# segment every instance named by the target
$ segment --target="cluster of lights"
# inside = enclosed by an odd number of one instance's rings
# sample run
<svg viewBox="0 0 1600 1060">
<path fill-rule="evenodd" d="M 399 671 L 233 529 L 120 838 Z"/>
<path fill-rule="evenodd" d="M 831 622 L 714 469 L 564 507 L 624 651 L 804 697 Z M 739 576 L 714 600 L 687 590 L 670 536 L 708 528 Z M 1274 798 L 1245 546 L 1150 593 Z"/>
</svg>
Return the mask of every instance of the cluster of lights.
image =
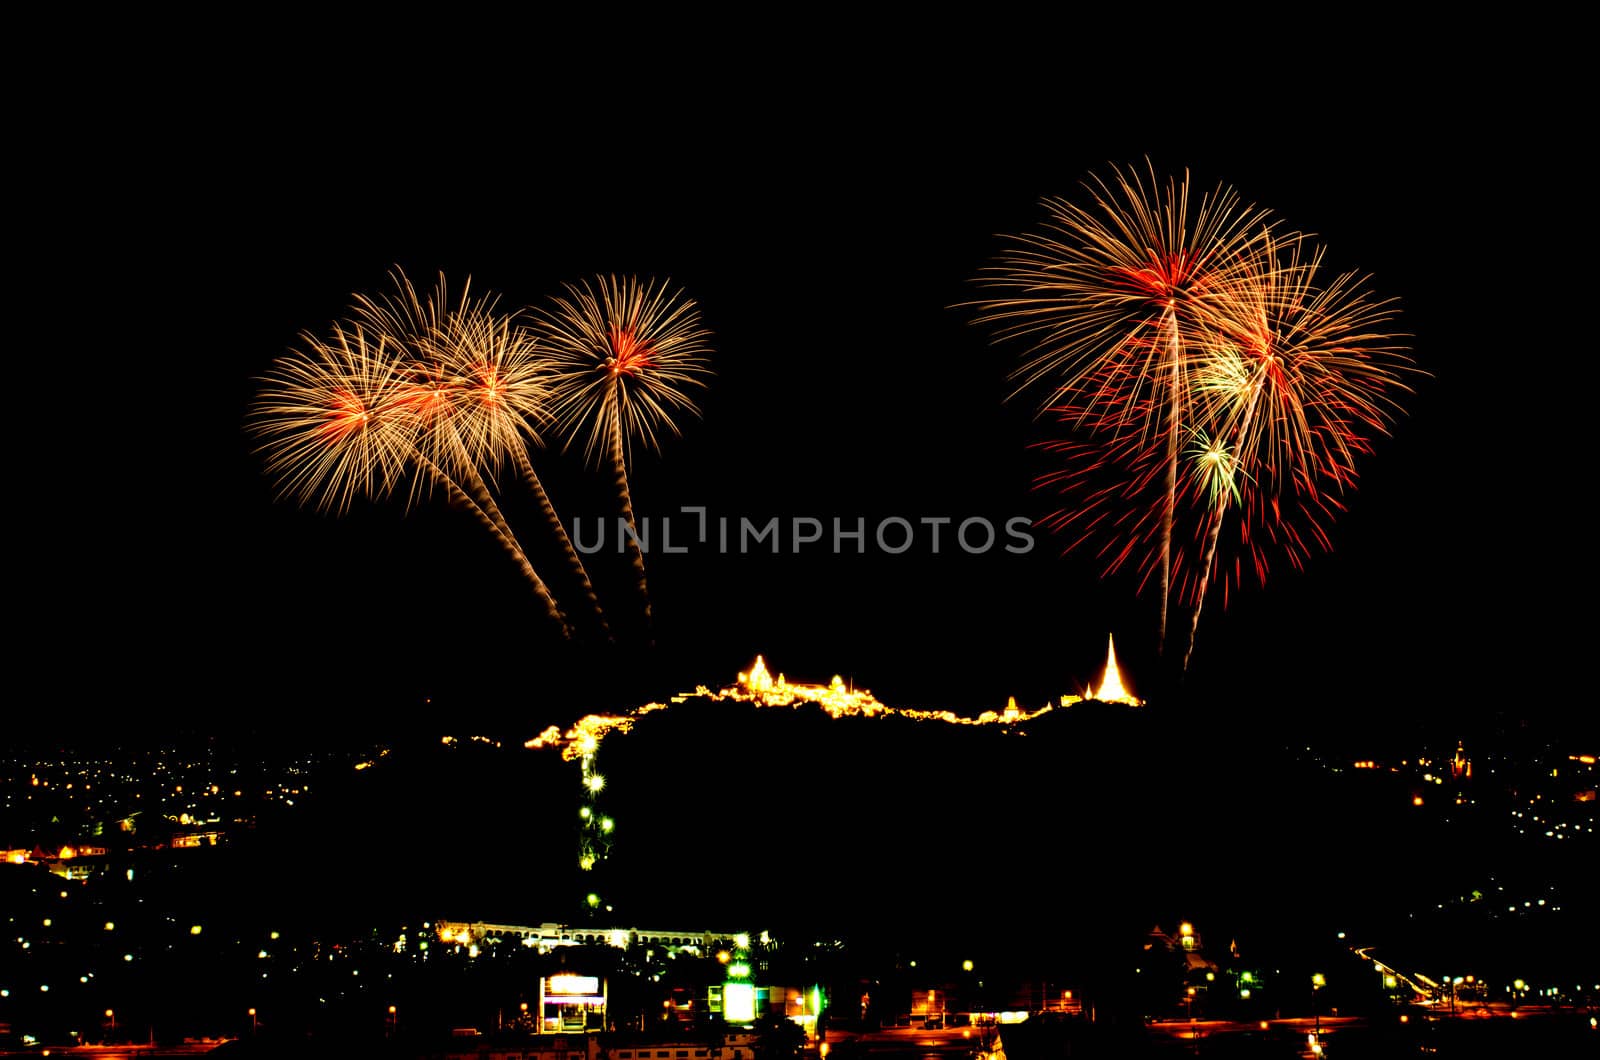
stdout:
<svg viewBox="0 0 1600 1060">
<path fill-rule="evenodd" d="M 1568 779 L 1569 785 L 1557 791 L 1509 792 L 1517 801 L 1514 808 L 1505 811 L 1512 820 L 1512 826 L 1518 834 L 1560 841 L 1597 832 L 1596 823 L 1592 814 L 1585 817 L 1581 809 L 1574 818 L 1571 803 L 1589 805 L 1597 802 L 1596 789 L 1585 784 L 1584 780 L 1594 772 L 1596 756 L 1592 754 L 1567 754 L 1559 764 L 1543 763 L 1537 767 L 1538 776 L 1555 780 Z M 1351 769 L 1413 775 L 1426 787 L 1442 787 L 1449 781 L 1457 782 L 1452 792 L 1443 795 L 1447 803 L 1462 807 L 1479 804 L 1480 799 L 1471 795 L 1471 789 L 1461 784 L 1474 778 L 1474 761 L 1468 757 L 1463 744 L 1459 742 L 1452 755 L 1442 758 L 1419 756 L 1402 760 L 1396 765 L 1386 765 L 1373 759 L 1359 759 L 1348 762 Z M 1414 807 L 1422 807 L 1431 800 L 1425 789 L 1413 789 L 1407 796 Z M 1337 772 L 1342 768 L 1311 755 L 1318 763 Z M 1492 764 L 1485 769 L 1491 775 L 1498 772 Z M 1579 778 L 1576 787 L 1571 784 L 1572 778 Z"/>
<path fill-rule="evenodd" d="M 269 762 L 256 757 L 219 762 L 209 750 L 203 758 L 183 757 L 173 748 L 157 748 L 118 759 L 74 756 L 47 760 L 0 758 L 0 786 L 7 810 L 36 800 L 50 800 L 48 812 L 65 820 L 67 810 L 122 833 L 137 834 L 141 812 L 184 828 L 201 828 L 201 832 L 177 833 L 170 845 L 178 848 L 214 845 L 232 824 L 253 825 L 253 806 L 239 807 L 237 803 L 279 802 L 290 807 L 311 788 L 303 778 L 317 767 L 349 764 L 357 755 L 325 753 Z M 34 847 L 0 850 L 0 860 L 15 864 L 38 863 L 67 878 L 82 878 L 90 868 L 67 863 L 103 857 L 108 850 L 98 842 L 78 842 L 37 852 Z M 242 783 L 242 777 L 258 771 L 273 773 L 260 788 Z M 387 753 L 386 749 L 366 756 L 369 765 Z M 166 844 L 165 833 L 156 843 Z"/>
</svg>

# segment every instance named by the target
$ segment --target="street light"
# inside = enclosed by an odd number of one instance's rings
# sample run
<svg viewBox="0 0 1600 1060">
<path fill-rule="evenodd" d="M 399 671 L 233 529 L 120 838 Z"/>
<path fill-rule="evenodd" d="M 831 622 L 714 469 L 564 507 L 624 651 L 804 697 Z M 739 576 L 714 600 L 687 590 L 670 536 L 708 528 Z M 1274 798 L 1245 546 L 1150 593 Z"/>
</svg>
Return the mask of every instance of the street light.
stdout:
<svg viewBox="0 0 1600 1060">
<path fill-rule="evenodd" d="M 116 1031 L 115 1010 L 108 1007 L 105 1011 L 105 1017 L 109 1022 L 110 1035 L 114 1036 Z"/>
<path fill-rule="evenodd" d="M 257 1014 L 257 1009 L 251 1006 L 248 1010 L 248 1014 L 252 1021 L 252 1034 L 254 1035 L 258 1029 Z"/>
<path fill-rule="evenodd" d="M 1320 1038 L 1320 1009 L 1317 1003 L 1317 992 L 1326 985 L 1325 975 L 1319 972 L 1312 975 L 1313 993 L 1313 1008 L 1315 1032 Z"/>
</svg>

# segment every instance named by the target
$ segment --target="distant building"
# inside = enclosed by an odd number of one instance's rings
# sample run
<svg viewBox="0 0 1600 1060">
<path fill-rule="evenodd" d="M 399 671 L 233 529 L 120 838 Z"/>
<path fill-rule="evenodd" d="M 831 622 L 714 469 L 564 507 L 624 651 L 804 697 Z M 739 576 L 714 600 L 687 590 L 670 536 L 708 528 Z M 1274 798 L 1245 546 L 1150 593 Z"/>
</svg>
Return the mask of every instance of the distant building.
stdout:
<svg viewBox="0 0 1600 1060">
<path fill-rule="evenodd" d="M 615 927 L 573 926 L 547 922 L 536 925 L 524 925 L 447 921 L 440 920 L 434 926 L 440 941 L 447 944 L 469 945 L 510 941 L 546 954 L 557 948 L 588 945 L 606 945 L 621 949 L 634 947 L 657 948 L 670 953 L 683 952 L 705 957 L 728 944 L 738 935 L 732 932 L 689 931 Z"/>
</svg>

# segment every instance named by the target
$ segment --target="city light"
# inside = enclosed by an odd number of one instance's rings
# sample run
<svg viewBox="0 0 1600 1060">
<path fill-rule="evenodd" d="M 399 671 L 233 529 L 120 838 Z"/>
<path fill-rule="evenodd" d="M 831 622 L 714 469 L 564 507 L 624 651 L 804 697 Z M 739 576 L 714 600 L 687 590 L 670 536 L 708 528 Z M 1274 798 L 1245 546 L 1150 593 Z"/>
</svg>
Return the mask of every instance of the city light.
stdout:
<svg viewBox="0 0 1600 1060">
<path fill-rule="evenodd" d="M 724 1020 L 729 1023 L 751 1023 L 756 1019 L 756 987 L 749 983 L 739 983 L 729 982 L 723 986 L 723 998 Z"/>
</svg>

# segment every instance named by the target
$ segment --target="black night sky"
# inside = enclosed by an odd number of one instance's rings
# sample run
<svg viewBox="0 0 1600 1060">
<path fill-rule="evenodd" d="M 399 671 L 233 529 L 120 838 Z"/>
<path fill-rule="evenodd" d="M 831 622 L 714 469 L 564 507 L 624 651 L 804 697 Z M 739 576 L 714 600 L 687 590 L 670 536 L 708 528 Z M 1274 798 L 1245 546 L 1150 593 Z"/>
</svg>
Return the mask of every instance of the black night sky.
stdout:
<svg viewBox="0 0 1600 1060">
<path fill-rule="evenodd" d="M 923 538 L 907 555 L 651 555 L 659 650 L 645 660 L 561 648 L 513 567 L 471 520 L 441 507 L 362 506 L 342 521 L 276 504 L 243 425 L 256 378 L 302 329 L 321 330 L 396 263 L 421 279 L 441 270 L 526 305 L 597 271 L 669 277 L 695 297 L 714 336 L 716 377 L 685 437 L 635 464 L 638 514 L 658 517 L 692 504 L 729 517 L 1036 517 L 1048 502 L 1029 489 L 1042 464 L 1027 406 L 1001 403 L 1015 348 L 994 348 L 960 304 L 1005 234 L 1037 225 L 1042 195 L 1072 195 L 1088 172 L 1149 158 L 1162 174 L 1189 169 L 1201 187 L 1223 182 L 1328 244 L 1333 265 L 1372 273 L 1377 291 L 1398 298 L 1424 378 L 1335 531 L 1336 548 L 1207 613 L 1185 695 L 1226 725 L 1249 721 L 1373 737 L 1416 723 L 1477 724 L 1503 709 L 1591 732 L 1591 536 L 1585 515 L 1592 371 L 1583 139 L 1550 133 L 1579 120 L 1574 98 L 1527 83 L 1512 88 L 1457 72 L 1454 92 L 1393 89 L 1379 104 L 1356 103 L 1332 85 L 1273 114 L 1226 115 L 1081 106 L 1063 83 L 1058 107 L 1031 95 L 908 92 L 900 82 L 772 95 L 748 118 L 735 83 L 705 94 L 660 85 L 652 106 L 621 115 L 583 97 L 538 97 L 495 96 L 494 120 L 465 96 L 455 117 L 365 124 L 395 98 L 235 105 L 221 124 L 179 82 L 108 94 L 92 109 L 33 120 L 22 135 L 57 148 L 34 153 L 12 253 L 26 349 L 12 349 L 34 427 L 12 438 L 12 721 L 47 739 L 208 728 L 388 735 L 480 726 L 519 737 L 589 710 L 727 682 L 758 653 L 795 678 L 851 677 L 886 702 L 973 711 L 1075 691 L 1097 673 L 1111 631 L 1135 687 L 1154 667 L 1154 602 L 1041 533 L 1031 555 L 930 553 Z M 569 518 L 612 514 L 606 479 L 553 452 L 542 463 L 557 507 Z M 603 595 L 625 600 L 621 559 L 595 557 Z M 440 717 L 414 719 L 425 696 Z"/>
</svg>

